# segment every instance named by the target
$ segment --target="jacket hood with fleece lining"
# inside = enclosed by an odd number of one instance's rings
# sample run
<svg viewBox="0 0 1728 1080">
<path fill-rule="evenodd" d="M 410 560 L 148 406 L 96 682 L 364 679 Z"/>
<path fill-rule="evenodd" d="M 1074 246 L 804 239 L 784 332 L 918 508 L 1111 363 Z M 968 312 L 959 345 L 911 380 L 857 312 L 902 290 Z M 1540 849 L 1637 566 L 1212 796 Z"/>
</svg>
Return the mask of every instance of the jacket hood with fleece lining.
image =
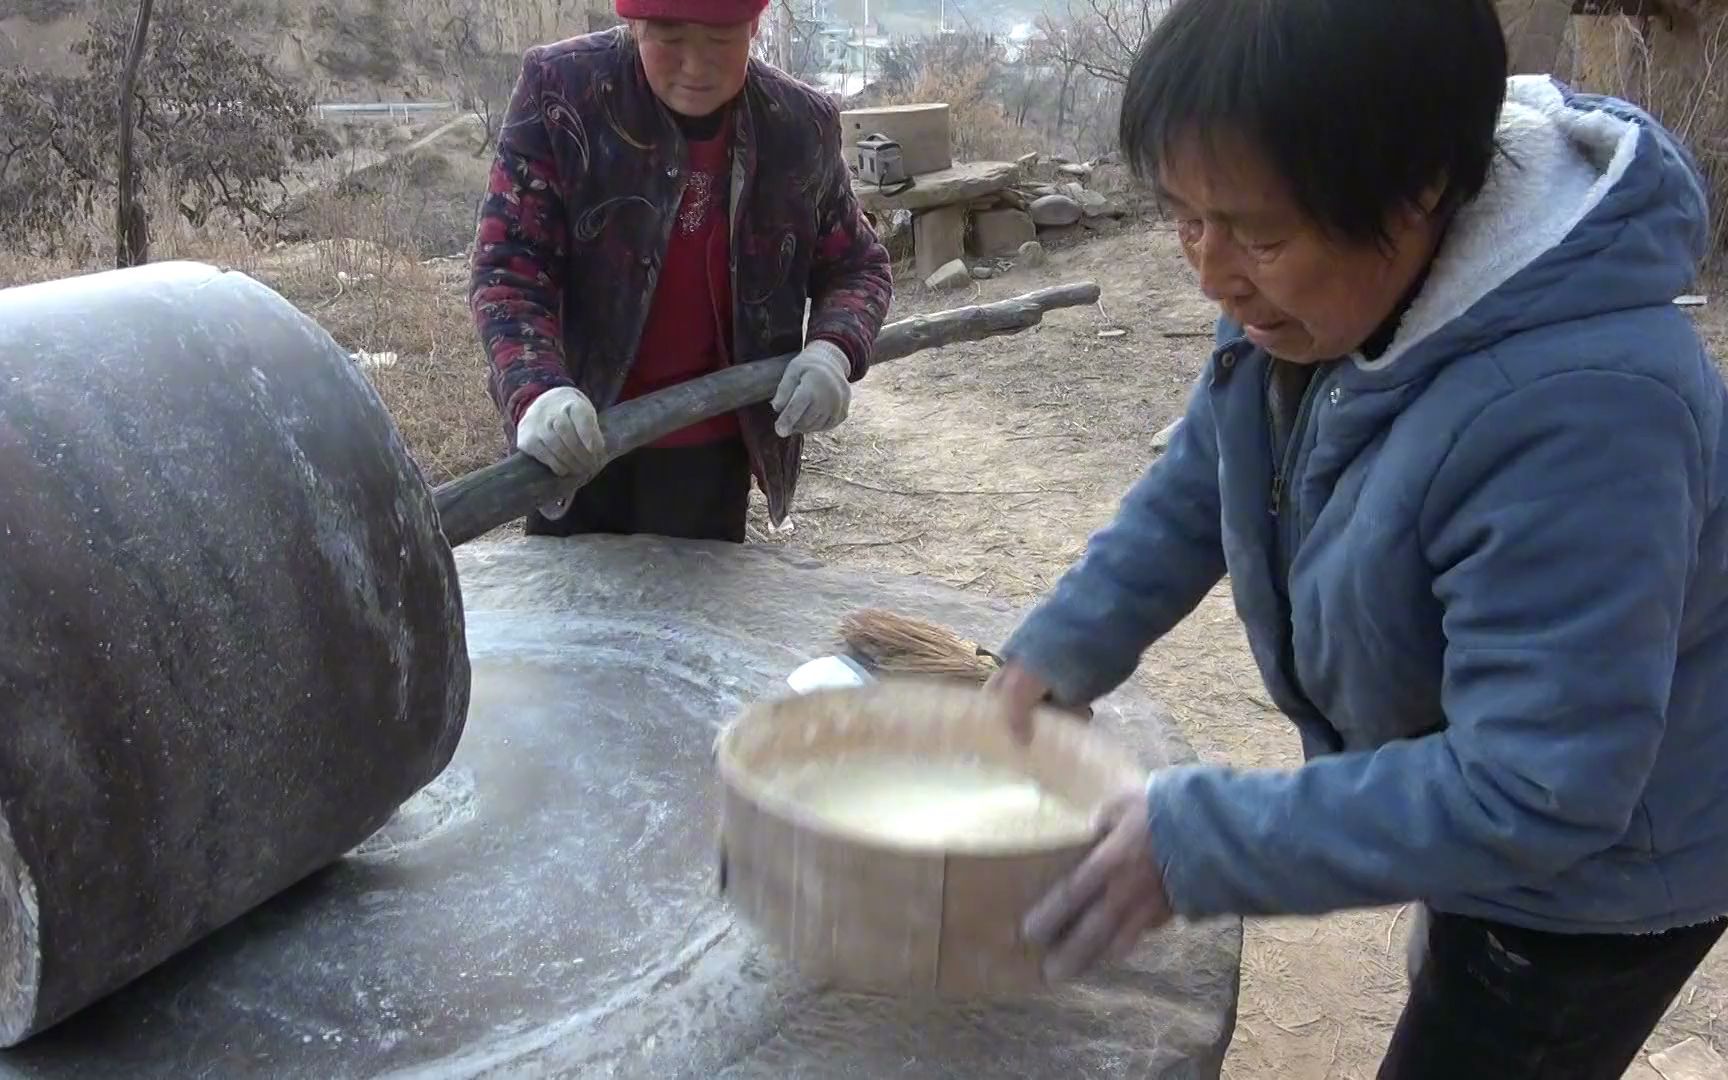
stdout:
<svg viewBox="0 0 1728 1080">
<path fill-rule="evenodd" d="M 1546 75 L 1510 78 L 1497 136 L 1500 151 L 1483 192 L 1459 211 L 1425 284 L 1385 353 L 1375 361 L 1355 357 L 1358 370 L 1412 378 L 1449 357 L 1479 351 L 1506 337 L 1545 326 L 1614 311 L 1669 303 L 1693 284 L 1707 249 L 1709 210 L 1699 170 L 1687 150 L 1645 112 L 1620 100 L 1569 92 Z"/>
</svg>

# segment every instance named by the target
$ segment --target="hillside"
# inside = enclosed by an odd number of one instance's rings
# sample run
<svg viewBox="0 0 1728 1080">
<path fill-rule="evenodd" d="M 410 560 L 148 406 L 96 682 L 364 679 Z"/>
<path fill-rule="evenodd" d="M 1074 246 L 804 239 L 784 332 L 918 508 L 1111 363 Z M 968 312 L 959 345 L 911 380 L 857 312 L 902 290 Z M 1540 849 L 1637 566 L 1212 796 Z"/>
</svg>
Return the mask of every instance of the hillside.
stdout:
<svg viewBox="0 0 1728 1080">
<path fill-rule="evenodd" d="M 241 41 L 271 57 L 278 70 L 325 101 L 376 101 L 441 98 L 446 94 L 445 78 L 438 57 L 460 0 L 221 0 Z M 135 0 L 0 0 L 0 66 L 71 73 L 78 67 L 69 47 L 85 33 L 88 15 L 103 4 Z M 942 4 L 949 26 L 999 32 L 1034 19 L 1046 4 L 1059 11 L 1065 0 L 869 0 L 869 15 L 891 35 L 918 35 L 935 31 Z M 489 8 L 506 24 L 514 47 L 582 32 L 607 22 L 613 0 L 500 0 Z M 854 22 L 863 19 L 865 0 L 829 0 L 831 17 Z M 158 0 L 159 11 L 172 7 L 172 0 Z"/>
<path fill-rule="evenodd" d="M 176 5 L 219 10 L 239 42 L 269 57 L 278 71 L 323 101 L 378 101 L 443 98 L 447 91 L 440 54 L 449 41 L 454 14 L 465 7 L 459 0 L 157 0 L 158 18 L 169 18 Z M 91 12 L 114 0 L 0 0 L 0 64 L 64 72 L 78 69 L 69 47 L 83 35 Z M 589 30 L 590 13 L 610 11 L 610 0 L 502 0 L 486 9 L 510 25 L 506 35 L 525 44 Z M 501 45 L 515 49 L 519 42 L 505 40 Z"/>
</svg>

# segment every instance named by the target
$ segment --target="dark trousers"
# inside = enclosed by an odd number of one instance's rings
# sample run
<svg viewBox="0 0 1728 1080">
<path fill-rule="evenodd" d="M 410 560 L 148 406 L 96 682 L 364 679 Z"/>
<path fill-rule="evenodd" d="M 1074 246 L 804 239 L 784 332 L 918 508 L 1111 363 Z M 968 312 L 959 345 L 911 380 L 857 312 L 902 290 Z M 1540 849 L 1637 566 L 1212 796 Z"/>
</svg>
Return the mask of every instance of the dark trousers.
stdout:
<svg viewBox="0 0 1728 1080">
<path fill-rule="evenodd" d="M 550 521 L 537 512 L 529 514 L 524 529 L 530 535 L 567 537 L 588 534 L 649 534 L 686 539 L 744 542 L 752 476 L 748 454 L 741 439 L 693 447 L 643 448 L 617 458 L 576 494 L 573 504 L 563 517 Z"/>
<path fill-rule="evenodd" d="M 1487 921 L 1435 913 L 1428 920 L 1426 950 L 1378 1077 L 1388 1080 L 1620 1080 L 1671 1003 L 1728 926 L 1724 920 L 1652 935 L 1568 935 L 1525 930 Z"/>
</svg>

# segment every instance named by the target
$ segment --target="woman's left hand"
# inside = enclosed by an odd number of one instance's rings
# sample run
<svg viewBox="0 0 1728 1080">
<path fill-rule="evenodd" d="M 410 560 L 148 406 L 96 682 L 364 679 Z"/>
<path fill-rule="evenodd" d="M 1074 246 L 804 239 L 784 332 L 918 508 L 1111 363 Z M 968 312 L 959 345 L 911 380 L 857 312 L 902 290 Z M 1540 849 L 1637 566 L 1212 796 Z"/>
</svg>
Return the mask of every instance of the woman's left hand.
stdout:
<svg viewBox="0 0 1728 1080">
<path fill-rule="evenodd" d="M 770 405 L 778 415 L 775 432 L 783 438 L 796 434 L 805 435 L 832 429 L 844 421 L 848 415 L 851 393 L 849 380 L 850 360 L 840 347 L 827 340 L 819 339 L 809 343 L 789 363 Z"/>
<path fill-rule="evenodd" d="M 1024 929 L 1029 940 L 1046 948 L 1045 976 L 1053 982 L 1073 978 L 1102 960 L 1117 961 L 1129 955 L 1145 933 L 1169 923 L 1174 915 L 1164 889 L 1161 871 L 1150 847 L 1148 801 L 1141 789 L 1121 795 L 1106 806 L 1099 821 L 1104 835 L 1089 855 L 1071 874 L 1054 886 L 1026 917 Z"/>
</svg>

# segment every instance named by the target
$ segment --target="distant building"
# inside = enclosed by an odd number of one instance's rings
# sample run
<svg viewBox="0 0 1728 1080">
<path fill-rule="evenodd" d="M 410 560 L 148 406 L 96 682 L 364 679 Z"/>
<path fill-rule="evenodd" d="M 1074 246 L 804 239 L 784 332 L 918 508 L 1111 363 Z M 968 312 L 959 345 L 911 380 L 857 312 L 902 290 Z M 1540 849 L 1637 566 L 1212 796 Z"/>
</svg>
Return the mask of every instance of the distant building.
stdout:
<svg viewBox="0 0 1728 1080">
<path fill-rule="evenodd" d="M 822 21 L 800 27 L 797 47 L 802 55 L 809 55 L 806 63 L 811 70 L 804 77 L 807 82 L 844 101 L 861 95 L 880 78 L 883 52 L 893 43 L 890 38 L 881 34 L 879 26 L 874 23 L 859 27 L 833 21 Z"/>
</svg>

